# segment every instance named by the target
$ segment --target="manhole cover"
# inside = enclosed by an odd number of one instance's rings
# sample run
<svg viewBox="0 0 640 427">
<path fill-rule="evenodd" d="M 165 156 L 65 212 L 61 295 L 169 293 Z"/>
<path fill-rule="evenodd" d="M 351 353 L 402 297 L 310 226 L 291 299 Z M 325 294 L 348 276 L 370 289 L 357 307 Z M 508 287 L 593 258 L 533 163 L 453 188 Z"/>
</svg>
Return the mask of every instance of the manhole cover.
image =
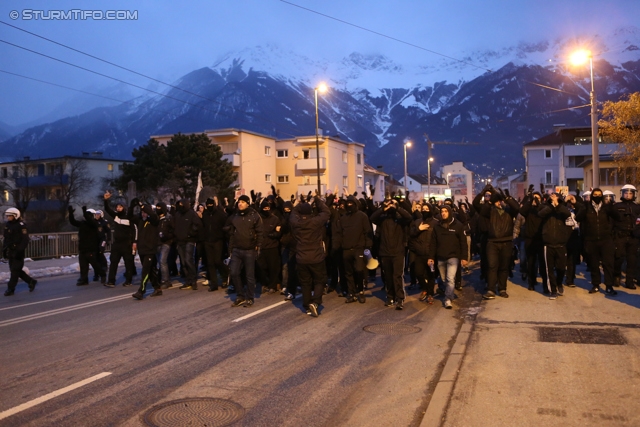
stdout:
<svg viewBox="0 0 640 427">
<path fill-rule="evenodd" d="M 363 329 L 364 331 L 376 334 L 387 335 L 403 335 L 417 333 L 421 331 L 421 328 L 409 325 L 397 323 L 391 323 L 389 324 L 377 324 L 366 326 Z"/>
<path fill-rule="evenodd" d="M 243 418 L 245 414 L 244 408 L 238 404 L 229 400 L 214 398 L 188 398 L 163 403 L 152 408 L 144 415 L 144 422 L 149 426 L 155 427 L 176 426 L 227 426 Z"/>
<path fill-rule="evenodd" d="M 571 328 L 538 327 L 539 337 L 539 341 L 544 342 L 565 343 L 588 344 L 626 345 L 626 341 L 620 333 L 618 329 L 612 328 L 601 329 Z"/>
</svg>

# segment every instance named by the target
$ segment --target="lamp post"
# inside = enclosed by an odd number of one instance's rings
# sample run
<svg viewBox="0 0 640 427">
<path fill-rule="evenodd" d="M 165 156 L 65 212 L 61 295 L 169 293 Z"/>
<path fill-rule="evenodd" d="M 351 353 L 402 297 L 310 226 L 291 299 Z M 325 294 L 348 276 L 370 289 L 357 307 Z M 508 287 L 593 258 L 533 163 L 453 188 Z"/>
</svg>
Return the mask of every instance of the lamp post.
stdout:
<svg viewBox="0 0 640 427">
<path fill-rule="evenodd" d="M 428 160 L 428 174 L 427 178 L 428 184 L 428 199 L 430 196 L 430 191 L 431 175 L 431 171 L 430 173 L 431 167 L 431 163 L 434 159 L 431 157 L 429 157 Z"/>
<path fill-rule="evenodd" d="M 579 65 L 584 64 L 588 59 L 590 68 L 590 73 L 591 89 L 590 93 L 591 115 L 591 126 L 592 148 L 592 187 L 594 188 L 599 187 L 600 183 L 599 174 L 599 149 L 596 101 L 596 97 L 594 85 L 593 58 L 591 52 L 587 50 L 578 50 L 572 54 L 571 59 L 574 65 Z"/>
<path fill-rule="evenodd" d="M 316 145 L 317 174 L 317 188 L 318 196 L 321 196 L 322 192 L 321 191 L 320 164 L 320 160 L 319 145 L 319 126 L 318 103 L 318 92 L 324 93 L 327 89 L 327 87 L 324 83 L 320 83 L 314 90 L 315 98 L 315 123 Z"/>
<path fill-rule="evenodd" d="M 407 169 L 407 147 L 411 147 L 411 141 L 407 141 L 403 144 L 404 150 L 404 179 L 405 195 L 405 199 L 407 199 L 408 189 L 407 183 L 408 178 Z"/>
</svg>

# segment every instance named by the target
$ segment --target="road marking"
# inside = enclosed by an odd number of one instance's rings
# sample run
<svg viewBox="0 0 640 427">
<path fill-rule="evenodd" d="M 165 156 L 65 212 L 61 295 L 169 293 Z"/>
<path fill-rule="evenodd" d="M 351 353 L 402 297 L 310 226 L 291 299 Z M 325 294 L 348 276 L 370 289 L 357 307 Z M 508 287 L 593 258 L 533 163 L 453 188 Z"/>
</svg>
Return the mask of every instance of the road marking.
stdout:
<svg viewBox="0 0 640 427">
<path fill-rule="evenodd" d="M 4 419 L 13 415 L 59 396 L 105 377 L 112 374 L 111 372 L 104 372 L 94 376 L 48 394 L 35 399 L 0 413 L 0 420 Z"/>
<path fill-rule="evenodd" d="M 89 302 L 67 307 L 43 312 L 7 320 L 0 322 L 0 327 L 7 326 L 31 320 L 33 320 L 58 314 L 64 313 L 81 309 L 95 306 L 107 303 L 131 298 L 131 295 L 128 294 Z"/>
<path fill-rule="evenodd" d="M 261 309 L 250 313 L 250 314 L 241 317 L 233 320 L 232 322 L 236 323 L 262 313 L 276 307 L 291 302 L 286 300 L 280 302 Z M 294 299 L 297 299 L 301 297 L 301 295 L 297 295 Z"/>
<path fill-rule="evenodd" d="M 25 304 L 9 307 L 4 308 L 0 309 L 0 311 L 6 310 L 23 307 L 38 304 L 54 301 L 70 298 L 73 298 L 70 296 L 68 297 L 64 297 L 53 299 L 36 302 Z"/>
</svg>

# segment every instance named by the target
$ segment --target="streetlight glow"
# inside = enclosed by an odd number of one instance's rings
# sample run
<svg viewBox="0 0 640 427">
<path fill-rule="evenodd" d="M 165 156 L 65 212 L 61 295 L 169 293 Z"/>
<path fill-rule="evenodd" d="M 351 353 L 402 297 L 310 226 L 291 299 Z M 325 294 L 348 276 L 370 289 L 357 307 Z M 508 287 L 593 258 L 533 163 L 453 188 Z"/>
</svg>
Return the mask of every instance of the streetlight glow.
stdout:
<svg viewBox="0 0 640 427">
<path fill-rule="evenodd" d="M 321 93 L 325 93 L 328 89 L 327 85 L 325 83 L 321 82 L 316 89 L 317 89 L 317 91 Z"/>
<path fill-rule="evenodd" d="M 315 107 L 315 119 L 316 153 L 317 175 L 317 189 L 318 197 L 320 197 L 322 193 L 321 189 L 320 166 L 319 136 L 319 123 L 318 100 L 318 92 L 323 93 L 327 91 L 327 87 L 325 83 L 321 83 L 314 89 Z"/>
<path fill-rule="evenodd" d="M 592 56 L 590 51 L 585 49 L 580 49 L 571 54 L 570 59 L 573 65 L 582 65 L 588 62 L 588 61 Z"/>
</svg>

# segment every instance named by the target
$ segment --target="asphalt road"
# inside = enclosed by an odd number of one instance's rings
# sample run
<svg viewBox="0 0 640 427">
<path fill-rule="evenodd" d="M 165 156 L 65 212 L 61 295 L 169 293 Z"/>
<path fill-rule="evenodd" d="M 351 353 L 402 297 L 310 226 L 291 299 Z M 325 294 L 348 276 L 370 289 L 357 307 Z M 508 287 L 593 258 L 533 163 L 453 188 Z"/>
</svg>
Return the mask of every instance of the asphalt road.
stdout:
<svg viewBox="0 0 640 427">
<path fill-rule="evenodd" d="M 209 293 L 203 285 L 198 291 L 169 289 L 162 296 L 138 301 L 130 297 L 136 287 L 108 289 L 96 283 L 81 288 L 75 286 L 76 275 L 41 279 L 35 292 L 29 293 L 21 284 L 13 297 L 0 299 L 0 426 L 142 426 L 144 413 L 160 403 L 187 398 L 217 398 L 233 401 L 244 409 L 235 425 L 382 426 L 418 426 L 461 322 L 459 306 L 446 311 L 437 300 L 432 307 L 417 300 L 417 291 L 410 295 L 403 311 L 385 307 L 379 279 L 369 288 L 366 304 L 347 304 L 334 293 L 325 296 L 320 318 L 306 316 L 299 299 L 285 304 L 280 295 L 258 297 L 253 308 L 230 308 L 231 300 L 223 291 Z M 383 335 L 366 332 L 363 327 L 376 324 L 401 324 L 420 328 L 420 332 L 402 335 Z M 41 403 L 33 400 L 61 393 Z M 18 412 L 2 419 L 10 409 Z"/>
</svg>

